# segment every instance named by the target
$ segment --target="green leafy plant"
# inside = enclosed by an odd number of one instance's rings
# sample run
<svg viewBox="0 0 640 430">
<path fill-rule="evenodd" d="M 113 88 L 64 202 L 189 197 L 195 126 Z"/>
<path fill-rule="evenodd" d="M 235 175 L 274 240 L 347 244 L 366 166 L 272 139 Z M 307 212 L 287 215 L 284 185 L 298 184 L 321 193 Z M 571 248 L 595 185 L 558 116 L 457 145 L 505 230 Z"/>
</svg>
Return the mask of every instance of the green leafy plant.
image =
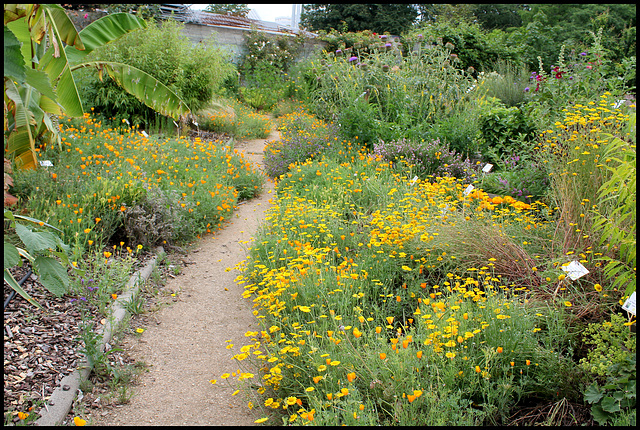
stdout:
<svg viewBox="0 0 640 430">
<path fill-rule="evenodd" d="M 635 337 L 624 324 L 627 320 L 620 314 L 612 314 L 610 320 L 603 323 L 593 323 L 588 326 L 584 333 L 584 342 L 594 348 L 587 353 L 587 357 L 580 360 L 581 367 L 590 373 L 601 376 L 607 375 L 608 370 L 612 365 L 625 362 L 631 353 L 635 353 L 636 349 L 636 342 Z"/>
<path fill-rule="evenodd" d="M 584 394 L 584 398 L 588 403 L 592 404 L 591 411 L 595 420 L 601 425 L 627 425 L 631 426 L 635 425 L 636 389 L 636 354 L 634 353 L 626 357 L 624 361 L 609 366 L 606 371 L 607 377 L 606 383 L 603 386 L 594 381 L 587 389 Z"/>
<path fill-rule="evenodd" d="M 490 106 L 479 114 L 478 121 L 478 134 L 477 138 L 480 152 L 485 160 L 493 164 L 498 164 L 502 158 L 515 154 L 529 153 L 529 147 L 528 142 L 534 137 L 534 128 L 530 123 L 525 114 L 517 107 L 506 108 L 500 101 L 497 105 Z"/>
<path fill-rule="evenodd" d="M 615 207 L 608 216 L 597 212 L 593 228 L 600 233 L 600 246 L 606 243 L 609 254 L 602 257 L 606 264 L 604 268 L 604 274 L 613 284 L 614 288 L 624 289 L 626 295 L 630 295 L 636 288 L 636 173 L 636 148 L 618 137 L 610 135 L 605 135 L 608 141 L 607 148 L 603 156 L 607 159 L 613 161 L 614 165 L 604 165 L 611 173 L 611 178 L 600 186 L 598 196 L 603 201 L 615 201 Z M 627 129 L 634 132 L 629 134 L 633 140 L 635 136 L 635 114 L 632 114 Z"/>
<path fill-rule="evenodd" d="M 69 286 L 69 280 L 66 269 L 55 257 L 61 258 L 65 265 L 69 264 L 67 253 L 69 247 L 63 243 L 57 235 L 49 231 L 31 228 L 15 220 L 19 219 L 40 226 L 45 226 L 50 229 L 60 232 L 60 230 L 39 220 L 26 216 L 13 214 L 10 210 L 4 210 L 4 216 L 5 222 L 9 222 L 10 227 L 14 229 L 24 248 L 20 247 L 8 242 L 5 235 L 4 248 L 4 280 L 19 294 L 32 304 L 42 310 L 42 308 L 16 281 L 9 269 L 17 265 L 22 266 L 22 257 L 26 258 L 31 264 L 35 273 L 39 276 L 40 283 L 50 292 L 59 297 L 66 293 Z"/>
</svg>

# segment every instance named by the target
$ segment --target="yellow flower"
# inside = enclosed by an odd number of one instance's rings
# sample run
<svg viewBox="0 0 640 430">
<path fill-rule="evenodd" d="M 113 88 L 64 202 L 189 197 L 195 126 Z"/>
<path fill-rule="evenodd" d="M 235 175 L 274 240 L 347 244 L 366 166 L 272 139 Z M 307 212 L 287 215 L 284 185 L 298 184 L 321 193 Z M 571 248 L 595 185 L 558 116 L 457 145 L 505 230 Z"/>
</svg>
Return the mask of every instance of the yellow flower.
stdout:
<svg viewBox="0 0 640 430">
<path fill-rule="evenodd" d="M 258 423 L 256 424 L 262 423 L 268 420 L 268 418 L 266 417 L 264 417 L 254 421 L 254 423 Z"/>
<path fill-rule="evenodd" d="M 316 389 L 313 387 L 307 387 L 305 390 L 305 391 L 310 392 L 314 391 Z"/>
<path fill-rule="evenodd" d="M 595 283 L 594 288 L 597 292 L 601 292 L 602 290 L 602 286 L 600 284 L 596 284 Z"/>
<path fill-rule="evenodd" d="M 562 281 L 563 280 L 567 277 L 566 276 L 565 274 L 561 274 L 558 276 L 558 280 Z"/>
<path fill-rule="evenodd" d="M 349 382 L 353 382 L 354 379 L 355 381 L 356 376 L 355 372 L 352 372 L 347 374 L 347 378 Z"/>
<path fill-rule="evenodd" d="M 332 360 L 329 364 L 332 366 L 336 366 L 340 364 L 340 361 L 334 360 L 333 362 Z"/>
<path fill-rule="evenodd" d="M 324 371 L 328 368 L 324 365 L 320 365 L 317 370 L 320 372 Z"/>
<path fill-rule="evenodd" d="M 297 399 L 296 397 L 288 397 L 286 400 L 287 405 L 291 405 L 290 406 L 296 403 Z"/>
<path fill-rule="evenodd" d="M 298 309 L 303 312 L 307 313 L 310 312 L 310 308 L 306 306 L 299 306 Z"/>
<path fill-rule="evenodd" d="M 139 328 L 135 330 L 137 331 L 135 332 L 139 333 L 143 333 L 145 330 L 143 328 Z"/>
<path fill-rule="evenodd" d="M 572 305 L 573 304 L 569 301 L 565 301 L 564 304 L 566 307 L 571 307 Z"/>
<path fill-rule="evenodd" d="M 74 424 L 77 426 L 82 426 L 86 425 L 86 420 L 82 419 L 79 417 L 74 417 Z"/>
<path fill-rule="evenodd" d="M 221 375 L 222 380 L 223 379 L 226 379 L 230 377 L 230 374 L 229 373 L 225 373 Z"/>
</svg>

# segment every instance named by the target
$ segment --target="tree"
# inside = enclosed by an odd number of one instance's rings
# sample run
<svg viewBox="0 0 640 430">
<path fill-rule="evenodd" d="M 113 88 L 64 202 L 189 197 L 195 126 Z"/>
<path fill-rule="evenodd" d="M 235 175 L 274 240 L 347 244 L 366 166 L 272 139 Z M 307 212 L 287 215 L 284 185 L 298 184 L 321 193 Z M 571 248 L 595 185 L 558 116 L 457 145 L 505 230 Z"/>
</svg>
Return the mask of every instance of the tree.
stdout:
<svg viewBox="0 0 640 430">
<path fill-rule="evenodd" d="M 225 15 L 229 14 L 235 16 L 245 17 L 249 14 L 250 9 L 247 4 L 209 4 L 203 11 L 213 13 Z"/>
<path fill-rule="evenodd" d="M 348 31 L 355 32 L 370 30 L 374 32 L 399 35 L 408 30 L 416 20 L 418 14 L 418 10 L 415 5 L 407 4 L 306 4 L 301 15 L 301 24 L 314 31 L 324 30 L 328 32 L 334 29 L 344 32 Z"/>
<path fill-rule="evenodd" d="M 522 24 L 522 19 L 520 15 L 520 11 L 527 10 L 528 6 L 520 4 L 474 4 L 472 10 L 479 24 L 486 30 L 500 29 L 504 30 L 510 27 L 520 27 Z"/>
<path fill-rule="evenodd" d="M 468 4 L 417 4 L 416 7 L 420 14 L 420 21 L 422 22 L 451 21 L 449 22 L 459 23 L 463 22 L 469 24 L 474 23 L 475 19 L 476 19 L 473 12 L 474 5 Z"/>
</svg>

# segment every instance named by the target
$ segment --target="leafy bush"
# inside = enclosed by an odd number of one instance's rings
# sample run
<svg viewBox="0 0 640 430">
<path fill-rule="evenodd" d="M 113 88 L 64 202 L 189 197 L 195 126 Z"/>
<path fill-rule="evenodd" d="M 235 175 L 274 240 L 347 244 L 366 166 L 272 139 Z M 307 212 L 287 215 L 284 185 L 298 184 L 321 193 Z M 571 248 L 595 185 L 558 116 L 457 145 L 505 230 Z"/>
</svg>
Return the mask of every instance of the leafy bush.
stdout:
<svg viewBox="0 0 640 430">
<path fill-rule="evenodd" d="M 451 176 L 471 181 L 475 173 L 469 160 L 449 149 L 448 145 L 444 144 L 439 140 L 416 143 L 403 139 L 386 143 L 382 142 L 375 144 L 373 153 L 380 156 L 384 159 L 396 164 L 400 169 L 409 169 L 409 176 L 416 175 L 421 179 L 425 179 L 431 176 Z"/>
<path fill-rule="evenodd" d="M 489 105 L 486 110 L 481 111 L 478 118 L 478 139 L 479 150 L 485 160 L 495 165 L 500 164 L 502 159 L 514 154 L 529 154 L 529 142 L 534 136 L 534 129 L 529 120 L 518 107 L 507 108 L 501 103 L 493 106 Z"/>
<path fill-rule="evenodd" d="M 181 33 L 182 24 L 174 20 L 167 20 L 158 25 L 150 21 L 146 29 L 132 32 L 113 43 L 104 46 L 91 53 L 91 59 L 113 61 L 129 64 L 142 70 L 164 83 L 188 104 L 194 113 L 208 103 L 214 94 L 220 91 L 223 81 L 235 73 L 234 67 L 229 61 L 228 54 L 216 46 L 213 38 L 194 46 L 188 38 Z M 96 76 L 84 74 L 82 78 L 83 105 L 94 107 L 96 112 L 103 114 L 106 118 L 127 119 L 133 124 L 149 124 L 156 121 L 157 115 L 134 97 L 127 94 L 111 80 L 100 81 Z"/>
<path fill-rule="evenodd" d="M 520 161 L 520 156 L 514 155 L 506 162 L 507 170 L 499 171 L 490 173 L 482 177 L 480 188 L 487 192 L 502 195 L 508 195 L 521 200 L 526 200 L 530 202 L 543 199 L 546 195 L 550 184 L 548 172 L 543 163 L 536 162 L 531 159 Z"/>
<path fill-rule="evenodd" d="M 592 349 L 587 353 L 587 357 L 580 360 L 580 366 L 586 371 L 599 376 L 607 376 L 610 365 L 624 363 L 631 354 L 636 352 L 636 342 L 635 335 L 631 333 L 629 329 L 625 324 L 627 320 L 623 315 L 613 313 L 609 321 L 601 323 L 593 323 L 588 325 L 583 334 L 585 344 L 593 346 Z"/>
</svg>

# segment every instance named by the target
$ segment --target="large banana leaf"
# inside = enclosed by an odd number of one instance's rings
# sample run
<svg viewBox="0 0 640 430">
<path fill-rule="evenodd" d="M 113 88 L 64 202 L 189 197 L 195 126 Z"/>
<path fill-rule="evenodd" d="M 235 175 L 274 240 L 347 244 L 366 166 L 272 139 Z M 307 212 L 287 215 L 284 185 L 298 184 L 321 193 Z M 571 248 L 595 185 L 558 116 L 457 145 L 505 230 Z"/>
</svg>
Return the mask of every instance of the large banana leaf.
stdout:
<svg viewBox="0 0 640 430">
<path fill-rule="evenodd" d="M 80 63 L 90 52 L 99 47 L 107 44 L 119 38 L 125 34 L 133 30 L 147 27 L 146 22 L 142 19 L 127 13 L 115 13 L 103 17 L 93 22 L 79 32 L 85 49 L 81 51 L 70 46 L 65 48 L 68 60 L 72 64 Z"/>
<path fill-rule="evenodd" d="M 166 86 L 152 76 L 141 70 L 129 65 L 115 62 L 105 62 L 98 61 L 83 63 L 75 66 L 70 70 L 75 70 L 85 67 L 95 68 L 99 70 L 101 74 L 104 71 L 129 93 L 133 95 L 146 105 L 155 110 L 163 115 L 170 116 L 177 120 L 181 116 L 190 112 L 190 108 L 172 91 Z"/>
<path fill-rule="evenodd" d="M 21 44 L 20 42 L 9 28 L 5 24 L 4 29 L 4 75 L 12 78 L 22 83 L 26 79 L 25 70 L 25 62 L 21 50 Z"/>
<path fill-rule="evenodd" d="M 83 42 L 76 29 L 73 23 L 67 15 L 65 9 L 58 5 L 54 4 L 41 4 L 49 18 L 49 24 L 54 30 L 65 44 L 69 46 L 74 46 L 77 50 L 81 50 L 85 49 Z M 59 49 L 63 49 L 61 45 Z"/>
</svg>

